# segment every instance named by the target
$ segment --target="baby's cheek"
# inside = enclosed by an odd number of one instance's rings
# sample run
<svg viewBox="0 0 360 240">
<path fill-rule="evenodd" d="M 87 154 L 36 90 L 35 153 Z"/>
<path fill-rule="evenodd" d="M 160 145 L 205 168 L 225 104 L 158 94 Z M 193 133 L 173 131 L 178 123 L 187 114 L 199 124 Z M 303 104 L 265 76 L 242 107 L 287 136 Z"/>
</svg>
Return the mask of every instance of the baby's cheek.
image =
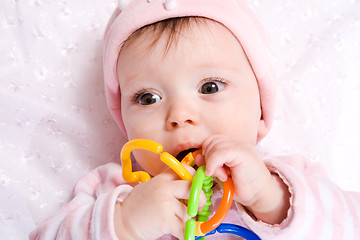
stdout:
<svg viewBox="0 0 360 240">
<path fill-rule="evenodd" d="M 133 151 L 134 157 L 138 164 L 142 167 L 144 171 L 148 172 L 149 174 L 153 176 L 157 175 L 167 168 L 165 164 L 161 162 L 159 154 L 156 154 L 146 150 L 142 150 L 138 149 Z"/>
<path fill-rule="evenodd" d="M 145 119 L 140 119 L 142 120 L 136 119 L 135 119 L 131 121 L 130 120 L 126 127 L 127 132 L 130 139 L 139 139 L 137 138 L 150 139 L 152 135 L 153 137 L 155 134 L 155 128 L 153 124 Z"/>
</svg>

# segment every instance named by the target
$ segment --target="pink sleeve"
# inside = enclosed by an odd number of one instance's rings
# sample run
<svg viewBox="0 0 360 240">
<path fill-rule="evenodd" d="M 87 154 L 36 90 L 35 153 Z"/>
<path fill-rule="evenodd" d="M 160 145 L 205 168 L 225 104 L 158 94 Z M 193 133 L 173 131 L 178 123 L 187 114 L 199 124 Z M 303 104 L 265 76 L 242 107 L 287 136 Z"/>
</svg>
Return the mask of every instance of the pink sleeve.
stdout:
<svg viewBox="0 0 360 240">
<path fill-rule="evenodd" d="M 291 207 L 288 213 L 288 217 L 280 225 L 271 225 L 258 221 L 253 220 L 240 206 L 239 209 L 242 215 L 250 229 L 258 234 L 261 239 L 275 239 L 279 240 L 286 239 L 307 239 L 311 240 L 330 239 L 345 240 L 356 239 L 360 239 L 360 193 L 348 192 L 342 190 L 333 183 L 323 176 L 323 171 L 317 166 L 312 165 L 300 158 L 282 158 L 269 160 L 266 163 L 270 171 L 279 175 L 288 186 L 292 196 L 290 200 Z"/>
<path fill-rule="evenodd" d="M 74 198 L 60 209 L 57 214 L 41 223 L 29 236 L 29 240 L 42 239 L 110 239 L 108 240 L 117 239 L 114 231 L 113 222 L 114 207 L 117 199 L 126 197 L 133 187 L 125 183 L 121 176 L 122 170 L 120 165 L 113 163 L 109 163 L 96 169 L 82 177 L 76 185 L 74 191 Z"/>
</svg>

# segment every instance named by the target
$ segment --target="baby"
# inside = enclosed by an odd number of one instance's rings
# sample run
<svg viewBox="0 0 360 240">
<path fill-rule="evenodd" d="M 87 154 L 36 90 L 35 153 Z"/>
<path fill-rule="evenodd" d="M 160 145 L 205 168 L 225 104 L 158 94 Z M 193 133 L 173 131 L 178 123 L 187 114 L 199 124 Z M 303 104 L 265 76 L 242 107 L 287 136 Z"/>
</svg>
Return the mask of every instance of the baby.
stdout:
<svg viewBox="0 0 360 240">
<path fill-rule="evenodd" d="M 104 74 L 106 94 L 110 110 L 123 133 L 129 139 L 148 139 L 162 144 L 165 151 L 180 159 L 190 150 L 199 149 L 203 152 L 195 159 L 198 166 L 206 165 L 206 174 L 215 176 L 220 182 L 214 189 L 213 201 L 216 209 L 221 195 L 221 182 L 227 181 L 229 171 L 235 187 L 234 203 L 225 221 L 245 226 L 253 231 L 262 239 L 360 239 L 360 194 L 345 192 L 317 174 L 304 159 L 292 157 L 280 157 L 262 161 L 254 149 L 256 145 L 267 133 L 271 126 L 274 113 L 275 91 L 274 76 L 271 69 L 266 47 L 266 34 L 243 0 L 150 0 L 121 1 L 109 23 L 105 36 L 104 63 Z M 183 238 L 185 222 L 189 219 L 183 199 L 189 199 L 190 182 L 182 180 L 160 160 L 158 155 L 142 150 L 137 150 L 133 152 L 137 163 L 154 178 L 143 184 L 127 184 L 121 177 L 122 169 L 119 164 L 111 163 L 99 167 L 79 180 L 74 191 L 74 198 L 60 210 L 57 215 L 45 221 L 30 235 L 30 239 L 160 239 Z M 231 235 L 212 235 L 209 239 L 239 239 Z M 194 174 L 196 170 L 187 166 L 190 173 Z M 204 206 L 205 198 L 203 194 L 200 201 Z"/>
</svg>

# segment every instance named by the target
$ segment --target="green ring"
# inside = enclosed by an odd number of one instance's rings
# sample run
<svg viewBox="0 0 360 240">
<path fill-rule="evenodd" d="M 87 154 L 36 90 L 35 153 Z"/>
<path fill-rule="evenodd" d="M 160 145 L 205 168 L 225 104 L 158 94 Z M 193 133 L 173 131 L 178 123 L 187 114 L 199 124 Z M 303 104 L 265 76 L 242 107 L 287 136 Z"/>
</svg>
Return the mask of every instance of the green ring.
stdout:
<svg viewBox="0 0 360 240">
<path fill-rule="evenodd" d="M 200 166 L 202 167 L 199 167 L 193 179 L 193 184 L 192 182 L 189 198 L 187 212 L 190 217 L 194 217 L 197 215 L 198 205 L 203 183 L 205 178 L 205 166 Z"/>
<path fill-rule="evenodd" d="M 185 228 L 184 240 L 194 240 L 195 238 L 196 224 L 195 220 L 191 219 L 190 219 L 186 221 Z"/>
</svg>

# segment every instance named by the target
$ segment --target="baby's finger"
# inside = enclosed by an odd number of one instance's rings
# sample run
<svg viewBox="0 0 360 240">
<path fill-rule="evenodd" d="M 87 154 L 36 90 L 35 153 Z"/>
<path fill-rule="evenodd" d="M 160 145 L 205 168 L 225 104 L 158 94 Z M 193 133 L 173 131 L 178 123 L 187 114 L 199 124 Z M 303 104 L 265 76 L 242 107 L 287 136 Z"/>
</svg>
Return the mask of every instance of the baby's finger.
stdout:
<svg viewBox="0 0 360 240">
<path fill-rule="evenodd" d="M 203 151 L 202 152 L 205 157 L 206 154 L 209 150 L 210 149 L 214 148 L 215 145 L 222 142 L 227 139 L 222 135 L 219 134 L 215 135 L 214 135 L 206 139 L 202 144 L 202 146 L 201 146 Z"/>
<path fill-rule="evenodd" d="M 172 221 L 173 224 L 172 224 L 169 226 L 170 234 L 174 236 L 179 239 L 184 239 L 185 225 L 186 221 L 176 216 L 174 216 L 174 219 Z"/>
<path fill-rule="evenodd" d="M 188 200 L 190 195 L 191 187 L 192 182 L 187 181 L 183 180 L 179 180 L 171 183 L 172 185 L 172 192 L 175 198 L 179 199 L 183 199 Z M 200 210 L 204 206 L 206 202 L 206 198 L 205 193 L 201 190 L 199 201 L 199 206 Z"/>
<path fill-rule="evenodd" d="M 205 159 L 202 154 L 198 154 L 195 158 L 195 162 L 198 167 L 199 165 L 199 167 L 204 165 L 206 164 Z"/>
<path fill-rule="evenodd" d="M 228 176 L 228 174 L 225 168 L 223 167 L 219 168 L 216 168 L 214 172 L 214 176 L 215 176 L 221 180 L 223 182 L 225 182 L 227 180 Z"/>
<path fill-rule="evenodd" d="M 176 181 L 170 182 L 171 186 L 170 190 L 175 198 L 180 199 L 188 199 L 191 187 L 192 182 L 184 180 L 178 180 Z"/>
<path fill-rule="evenodd" d="M 216 151 L 212 151 L 208 153 L 206 157 L 206 165 L 205 174 L 208 176 L 212 176 L 214 175 L 218 177 L 222 177 L 222 170 L 217 170 L 219 169 L 223 169 L 225 163 L 225 159 L 226 159 L 223 155 L 215 152 Z"/>
<path fill-rule="evenodd" d="M 186 222 L 189 218 L 190 220 L 190 216 L 188 216 L 187 211 L 187 206 L 178 200 L 176 199 L 174 199 L 174 203 L 173 205 L 175 206 L 173 210 L 176 216 L 184 222 Z"/>
<path fill-rule="evenodd" d="M 213 145 L 214 145 L 222 139 L 221 135 L 214 135 L 210 137 L 205 140 L 202 145 L 202 153 L 205 157 L 207 152 L 207 151 L 213 147 Z"/>
<path fill-rule="evenodd" d="M 196 170 L 192 167 L 186 164 L 183 164 L 182 162 L 182 164 L 192 176 L 194 176 L 196 172 Z"/>
<path fill-rule="evenodd" d="M 219 138 L 215 141 L 211 142 L 207 149 L 205 158 L 206 160 L 206 175 L 214 175 L 218 177 L 222 180 L 227 180 L 227 175 L 226 171 L 225 166 L 232 167 L 236 164 L 239 164 L 240 161 L 234 162 L 234 160 L 239 158 L 239 152 L 237 148 L 232 141 L 224 141 Z"/>
<path fill-rule="evenodd" d="M 169 168 L 166 169 L 156 177 L 166 178 L 166 180 L 171 181 L 178 180 L 179 178 L 179 177 L 175 172 L 174 170 L 169 167 Z M 181 164 L 186 168 L 183 170 L 187 171 L 185 173 L 189 172 L 191 176 L 194 176 L 195 172 L 196 173 L 195 169 L 190 166 L 189 166 L 185 164 Z"/>
<path fill-rule="evenodd" d="M 226 169 L 225 169 L 222 167 L 218 168 L 214 169 L 216 170 L 209 170 L 205 172 L 208 172 L 207 176 L 208 176 L 212 175 L 217 177 L 222 181 L 226 181 L 228 176 Z M 195 159 L 196 165 L 198 166 L 202 166 L 206 164 L 205 159 L 202 155 L 198 155 Z M 211 167 L 211 164 L 208 165 Z M 212 173 L 214 174 L 211 174 Z"/>
</svg>

